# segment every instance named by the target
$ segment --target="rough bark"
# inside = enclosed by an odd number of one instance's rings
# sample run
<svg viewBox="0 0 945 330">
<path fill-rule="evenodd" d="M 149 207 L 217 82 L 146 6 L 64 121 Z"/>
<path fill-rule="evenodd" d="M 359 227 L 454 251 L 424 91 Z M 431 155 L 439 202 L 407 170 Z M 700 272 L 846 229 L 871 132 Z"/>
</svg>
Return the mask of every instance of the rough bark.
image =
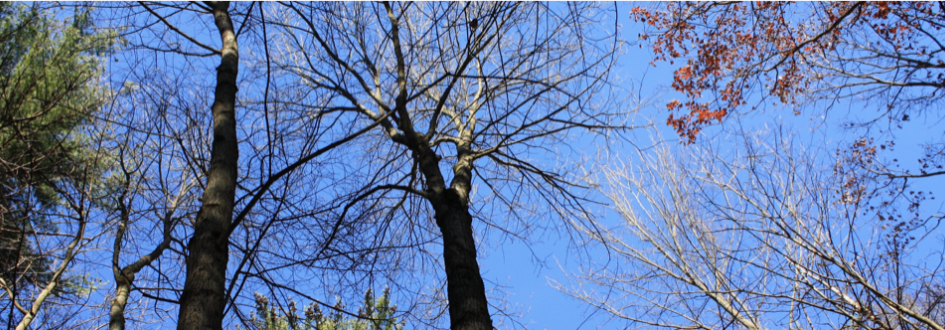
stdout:
<svg viewBox="0 0 945 330">
<path fill-rule="evenodd" d="M 188 244 L 186 279 L 180 301 L 181 305 L 177 329 L 221 329 L 226 301 L 225 292 L 226 268 L 228 260 L 228 235 L 233 213 L 237 175 L 238 151 L 235 112 L 236 83 L 239 57 L 236 38 L 228 11 L 229 2 L 211 3 L 215 22 L 223 43 L 221 64 L 218 68 L 217 83 L 212 111 L 214 123 L 214 135 L 208 181 L 203 197 L 203 203 L 196 219 L 193 237 Z"/>
<path fill-rule="evenodd" d="M 476 257 L 476 248 L 471 225 L 473 220 L 467 206 L 458 192 L 453 189 L 449 189 L 442 194 L 430 200 L 435 212 L 434 216 L 443 238 L 444 257 L 447 283 L 451 329 L 456 330 L 492 330 L 492 321 L 489 313 L 485 289 Z"/>
</svg>

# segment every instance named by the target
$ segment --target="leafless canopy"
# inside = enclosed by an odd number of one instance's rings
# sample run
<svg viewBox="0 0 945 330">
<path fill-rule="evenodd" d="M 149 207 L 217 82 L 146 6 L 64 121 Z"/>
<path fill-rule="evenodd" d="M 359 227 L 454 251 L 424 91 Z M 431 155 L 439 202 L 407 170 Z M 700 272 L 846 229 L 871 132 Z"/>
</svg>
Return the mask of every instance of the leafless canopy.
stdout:
<svg viewBox="0 0 945 330">
<path fill-rule="evenodd" d="M 485 3 L 402 3 L 312 4 L 286 3 L 264 9 L 269 27 L 269 51 L 276 86 L 293 97 L 280 99 L 277 108 L 317 118 L 334 116 L 332 131 L 353 134 L 365 127 L 376 126 L 343 148 L 345 163 L 325 164 L 333 180 L 325 181 L 336 193 L 344 188 L 348 196 L 340 206 L 328 213 L 327 238 L 306 251 L 305 260 L 314 260 L 332 254 L 330 246 L 343 237 L 358 237 L 367 233 L 386 246 L 407 247 L 421 253 L 410 257 L 398 257 L 402 269 L 425 269 L 441 255 L 436 250 L 442 230 L 433 219 L 442 193 L 453 191 L 477 221 L 473 226 L 524 238 L 538 226 L 556 226 L 538 219 L 583 213 L 584 196 L 578 178 L 550 160 L 572 151 L 567 148 L 582 139 L 575 132 L 599 133 L 622 128 L 622 115 L 609 99 L 599 99 L 608 85 L 617 47 L 613 34 L 600 32 L 608 11 L 593 4 Z M 369 258 L 392 258 L 375 249 Z M 325 191 L 328 186 L 320 186 L 312 191 Z"/>
<path fill-rule="evenodd" d="M 615 262 L 602 270 L 593 265 L 575 278 L 580 285 L 560 288 L 637 326 L 682 329 L 771 329 L 794 328 L 817 329 L 942 329 L 945 322 L 941 238 L 934 229 L 935 221 L 910 229 L 909 235 L 918 237 L 905 246 L 897 245 L 894 237 L 902 228 L 892 228 L 856 197 L 864 187 L 846 185 L 846 174 L 832 171 L 833 164 L 817 161 L 831 157 L 796 147 L 792 138 L 771 134 L 745 134 L 734 137 L 740 147 L 732 152 L 731 142 L 708 146 L 673 149 L 665 146 L 639 154 L 639 160 L 626 167 L 615 167 L 605 173 L 606 191 L 624 221 L 612 231 L 586 231 L 615 253 Z M 932 220 L 941 218 L 941 214 L 925 214 Z"/>
</svg>

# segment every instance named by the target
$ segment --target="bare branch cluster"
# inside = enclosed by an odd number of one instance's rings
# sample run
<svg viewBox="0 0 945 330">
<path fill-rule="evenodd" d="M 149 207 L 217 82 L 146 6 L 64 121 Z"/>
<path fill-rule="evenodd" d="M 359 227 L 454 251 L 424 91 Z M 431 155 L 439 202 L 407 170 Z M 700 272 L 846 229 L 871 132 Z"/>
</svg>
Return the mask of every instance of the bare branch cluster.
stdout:
<svg viewBox="0 0 945 330">
<path fill-rule="evenodd" d="M 944 278 L 939 264 L 943 254 L 932 227 L 914 227 L 908 235 L 923 236 L 904 246 L 890 247 L 883 221 L 849 198 L 856 187 L 844 186 L 845 176 L 831 174 L 830 165 L 817 161 L 816 150 L 799 150 L 788 136 L 737 135 L 742 142 L 736 152 L 727 146 L 680 150 L 667 147 L 639 154 L 640 161 L 631 166 L 615 168 L 605 173 L 608 194 L 624 222 L 616 230 L 585 231 L 616 254 L 616 265 L 602 270 L 592 266 L 577 276 L 587 287 L 562 288 L 572 295 L 642 327 L 722 329 L 731 327 L 749 329 L 787 328 L 942 329 L 945 316 L 941 287 Z"/>
</svg>

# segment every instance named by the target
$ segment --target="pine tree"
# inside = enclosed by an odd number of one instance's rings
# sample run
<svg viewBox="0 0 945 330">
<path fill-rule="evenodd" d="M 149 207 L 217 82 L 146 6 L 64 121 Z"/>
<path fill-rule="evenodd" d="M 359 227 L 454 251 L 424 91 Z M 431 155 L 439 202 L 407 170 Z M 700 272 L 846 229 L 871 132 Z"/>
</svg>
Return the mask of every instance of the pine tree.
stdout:
<svg viewBox="0 0 945 330">
<path fill-rule="evenodd" d="M 373 291 L 369 289 L 365 295 L 362 307 L 357 310 L 357 318 L 342 312 L 347 307 L 340 299 L 330 310 L 328 314 L 323 313 L 319 305 L 313 302 L 304 309 L 303 315 L 298 315 L 296 303 L 290 300 L 287 305 L 287 309 L 278 308 L 270 302 L 269 298 L 259 293 L 255 294 L 255 302 L 256 312 L 250 321 L 252 330 L 399 330 L 403 329 L 403 324 L 398 322 L 396 316 L 396 305 L 391 305 L 389 288 L 386 288 L 380 297 L 375 297 Z"/>
<path fill-rule="evenodd" d="M 56 260 L 42 252 L 34 237 L 59 233 L 54 217 L 62 203 L 61 196 L 69 190 L 63 182 L 91 182 L 105 171 L 100 162 L 92 162 L 88 156 L 88 139 L 79 128 L 88 123 L 93 113 L 101 107 L 105 90 L 99 83 L 101 60 L 116 39 L 114 33 L 94 33 L 87 9 L 79 9 L 68 19 L 57 19 L 52 11 L 38 4 L 0 3 L 0 279 L 5 290 L 17 299 L 18 292 L 45 285 L 54 277 L 51 269 Z M 60 279 L 55 294 L 84 292 L 80 277 Z"/>
</svg>

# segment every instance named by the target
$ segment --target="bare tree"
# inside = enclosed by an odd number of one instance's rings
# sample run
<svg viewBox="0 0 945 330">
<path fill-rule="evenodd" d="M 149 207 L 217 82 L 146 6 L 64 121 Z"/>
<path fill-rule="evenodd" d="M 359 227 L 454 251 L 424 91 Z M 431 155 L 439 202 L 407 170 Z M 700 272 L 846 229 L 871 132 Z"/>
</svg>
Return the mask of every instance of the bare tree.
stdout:
<svg viewBox="0 0 945 330">
<path fill-rule="evenodd" d="M 599 33 L 598 24 L 609 12 L 595 5 L 491 4 L 253 4 L 230 10 L 242 57 L 252 59 L 241 64 L 239 109 L 238 150 L 233 208 L 224 231 L 209 230 L 217 241 L 201 239 L 207 211 L 201 211 L 194 223 L 194 236 L 184 249 L 150 267 L 165 284 L 161 292 L 129 282 L 131 291 L 173 305 L 181 292 L 181 327 L 193 325 L 184 302 L 195 281 L 188 276 L 183 292 L 173 270 L 158 270 L 188 250 L 188 273 L 197 268 L 192 263 L 213 244 L 215 256 L 238 255 L 232 262 L 216 260 L 212 285 L 226 279 L 222 291 L 226 308 L 218 311 L 210 303 L 197 305 L 215 310 L 196 312 L 218 328 L 231 310 L 244 323 L 249 319 L 240 309 L 253 299 L 246 294 L 262 287 L 271 290 L 274 297 L 296 296 L 322 303 L 314 292 L 350 292 L 359 297 L 378 275 L 390 281 L 396 294 L 409 287 L 431 296 L 406 301 L 439 307 L 443 285 L 432 285 L 415 276 L 400 276 L 445 261 L 453 328 L 492 328 L 485 293 L 477 262 L 473 220 L 512 237 L 526 237 L 538 227 L 557 228 L 539 218 L 583 212 L 583 192 L 578 178 L 569 176 L 568 167 L 543 165 L 543 160 L 567 153 L 570 143 L 581 138 L 573 129 L 601 132 L 620 127 L 620 109 L 602 107 L 610 101 L 591 101 L 606 88 L 617 45 L 612 34 Z M 215 56 L 219 51 L 191 23 L 217 8 L 206 4 L 146 4 L 131 10 L 129 39 L 144 30 L 160 38 L 134 39 L 133 52 L 180 56 Z M 204 174 L 211 182 L 195 188 L 206 195 L 213 186 L 213 156 L 207 169 L 205 154 L 218 155 L 198 139 L 183 138 L 179 156 L 200 183 Z M 131 215 L 142 214 L 141 201 L 156 200 L 133 196 L 151 182 L 130 180 Z M 208 119 L 189 108 L 174 109 L 195 114 L 185 131 L 198 135 Z M 165 240 L 135 235 L 136 247 L 152 241 L 144 256 Z M 425 315 L 396 315 L 435 323 L 442 310 Z M 167 135 L 171 141 L 182 135 L 161 128 L 138 134 Z M 190 224 L 185 222 L 174 239 L 186 237 Z M 443 238 L 443 252 L 434 252 Z M 137 255 L 125 265 L 136 265 Z M 445 159 L 449 168 L 438 165 Z"/>
<path fill-rule="evenodd" d="M 193 233 L 185 248 L 186 272 L 182 290 L 175 289 L 178 280 L 169 278 L 172 292 L 180 292 L 180 299 L 172 298 L 166 301 L 180 304 L 179 328 L 221 329 L 226 302 L 225 288 L 229 237 L 238 179 L 238 147 L 236 117 L 236 99 L 239 58 L 236 30 L 230 17 L 229 2 L 209 2 L 189 5 L 140 3 L 134 6 L 121 5 L 114 9 L 122 13 L 121 22 L 135 29 L 127 36 L 142 38 L 133 34 L 170 33 L 177 38 L 171 39 L 131 40 L 131 50 L 187 56 L 220 55 L 222 59 L 216 71 L 214 100 L 207 125 L 212 127 L 209 150 L 205 150 L 200 139 L 181 139 L 180 126 L 188 130 L 203 130 L 203 116 L 187 113 L 183 123 L 172 123 L 161 117 L 168 116 L 166 103 L 177 97 L 167 95 L 167 88 L 153 88 L 155 104 L 138 106 L 145 119 L 163 122 L 169 125 L 141 123 L 133 115 L 117 123 L 125 127 L 130 136 L 138 134 L 137 145 L 174 140 L 182 150 L 176 153 L 158 150 L 150 154 L 133 150 L 135 143 L 118 145 L 124 184 L 117 199 L 117 208 L 121 218 L 118 224 L 111 265 L 118 289 L 110 314 L 112 328 L 123 328 L 125 307 L 136 273 L 156 260 L 172 244 L 174 227 L 180 218 L 174 215 L 183 200 L 189 198 L 190 180 L 201 180 L 202 197 L 199 210 L 193 221 Z M 156 222 L 163 228 L 157 246 L 122 268 L 119 262 L 130 219 L 138 211 L 133 199 L 139 196 L 150 197 L 137 191 L 148 187 L 147 176 L 157 173 L 156 186 L 170 204 Z M 192 36 L 194 30 L 199 30 L 200 24 L 180 25 L 178 19 L 182 16 L 170 17 L 180 13 L 212 18 L 223 46 L 217 49 Z M 164 176 L 176 171 L 159 168 L 155 171 L 142 170 L 141 165 L 166 162 L 185 165 L 192 174 L 182 176 L 177 192 L 171 192 Z M 173 43 L 175 39 L 184 40 L 200 51 L 189 51 L 190 47 Z M 149 70 L 150 66 L 139 66 L 128 70 L 142 69 Z M 172 157 L 180 156 L 184 159 L 164 159 L 165 155 Z M 204 162 L 206 153 L 210 155 L 207 168 Z M 166 79 L 156 79 L 151 82 L 163 83 Z M 157 204 L 144 209 L 160 209 Z M 185 131 L 184 135 L 202 135 Z M 197 145 L 184 145 L 185 141 Z"/>
<path fill-rule="evenodd" d="M 615 58 L 616 42 L 612 34 L 598 32 L 607 11 L 594 4 L 566 4 L 558 5 L 511 3 L 461 4 L 402 3 L 348 4 L 310 4 L 286 3 L 273 16 L 281 30 L 274 37 L 274 65 L 318 96 L 329 95 L 330 100 L 301 98 L 293 103 L 302 104 L 313 111 L 345 113 L 349 124 L 364 127 L 365 123 L 380 123 L 379 128 L 345 148 L 350 168 L 339 181 L 356 188 L 352 198 L 343 203 L 323 247 L 349 231 L 347 226 L 364 222 L 363 217 L 349 218 L 349 210 L 359 210 L 359 214 L 370 214 L 399 238 L 407 238 L 416 249 L 444 265 L 451 329 L 491 329 L 493 325 L 478 262 L 473 218 L 481 220 L 481 226 L 524 237 L 541 217 L 581 213 L 584 199 L 578 179 L 537 159 L 561 155 L 575 137 L 573 131 L 601 132 L 620 127 L 619 110 L 602 106 L 591 99 L 606 87 Z M 442 238 L 442 253 L 428 250 Z"/>
<path fill-rule="evenodd" d="M 116 290 L 109 313 L 109 329 L 125 329 L 125 314 L 133 291 L 141 291 L 145 297 L 176 301 L 177 291 L 169 298 L 162 298 L 161 282 L 147 276 L 143 279 L 149 289 L 142 289 L 135 281 L 139 273 L 148 267 L 154 269 L 153 264 L 169 249 L 178 254 L 186 247 L 178 237 L 181 231 L 176 230 L 182 222 L 192 222 L 196 213 L 193 209 L 196 199 L 195 188 L 197 181 L 203 179 L 202 173 L 191 171 L 192 167 L 200 167 L 186 157 L 184 145 L 194 144 L 192 138 L 171 128 L 175 116 L 166 110 L 173 107 L 173 97 L 168 97 L 170 92 L 179 93 L 180 89 L 173 87 L 165 87 L 162 94 L 160 86 L 175 86 L 175 84 L 161 84 L 154 83 L 144 87 L 127 86 L 121 91 L 122 96 L 111 106 L 114 111 L 125 112 L 111 124 L 115 139 L 113 147 L 119 186 L 115 194 L 113 205 L 118 218 L 111 255 L 111 266 Z M 140 253 L 126 261 L 128 251 Z M 160 272 L 162 276 L 174 275 L 170 272 Z"/>
<path fill-rule="evenodd" d="M 180 300 L 181 306 L 177 329 L 218 329 L 222 327 L 226 301 L 225 288 L 230 226 L 232 220 L 237 181 L 238 153 L 236 119 L 235 113 L 239 56 L 236 34 L 229 12 L 229 3 L 225 2 L 207 3 L 211 10 L 222 40 L 221 63 L 217 70 L 217 82 L 212 110 L 214 123 L 213 143 L 207 180 L 201 207 L 194 224 L 194 234 L 188 243 L 187 274 Z"/>
<path fill-rule="evenodd" d="M 895 257 L 889 248 L 890 236 L 882 217 L 877 217 L 863 200 L 876 185 L 847 185 L 846 167 L 829 164 L 830 157 L 815 150 L 801 150 L 793 140 L 783 134 L 740 134 L 713 147 L 705 143 L 689 148 L 660 145 L 650 151 L 640 151 L 633 166 L 617 166 L 605 172 L 605 192 L 624 221 L 612 230 L 585 229 L 585 233 L 613 252 L 614 260 L 600 269 L 591 265 L 575 278 L 577 286 L 559 288 L 615 316 L 644 327 L 719 329 L 726 328 L 761 329 L 789 328 L 942 329 L 942 300 L 936 288 L 944 278 L 938 261 L 944 255 L 933 227 L 915 227 L 909 235 L 922 236 L 899 248 Z M 940 219 L 942 214 L 924 213 L 927 217 Z M 732 151 L 733 139 L 740 148 Z"/>
<path fill-rule="evenodd" d="M 319 211 L 294 212 L 308 198 L 321 198 L 302 186 L 318 172 L 309 163 L 346 142 L 375 128 L 379 123 L 325 137 L 320 124 L 309 124 L 299 119 L 321 121 L 325 116 L 283 114 L 274 104 L 287 104 L 292 95 L 279 94 L 274 82 L 270 97 L 269 68 L 252 67 L 244 85 L 249 91 L 243 99 L 222 100 L 241 103 L 239 115 L 251 122 L 258 120 L 266 122 L 264 128 L 250 124 L 232 129 L 241 131 L 237 147 L 249 152 L 249 157 L 238 159 L 233 206 L 240 212 L 226 216 L 225 231 L 209 230 L 219 238 L 210 243 L 199 237 L 201 218 L 191 219 L 194 207 L 188 205 L 196 193 L 208 194 L 213 182 L 203 183 L 212 176 L 214 160 L 203 155 L 213 154 L 213 140 L 221 136 L 205 131 L 207 126 L 220 127 L 211 121 L 220 119 L 196 111 L 204 100 L 200 94 L 186 91 L 188 87 L 200 88 L 200 76 L 182 73 L 200 66 L 199 58 L 220 54 L 199 32 L 203 26 L 196 23 L 202 17 L 209 17 L 215 5 L 190 3 L 186 4 L 142 3 L 134 5 L 103 6 L 111 20 L 133 27 L 126 37 L 130 39 L 126 60 L 136 65 L 125 70 L 131 80 L 125 81 L 129 96 L 118 106 L 129 110 L 127 115 L 113 122 L 130 140 L 116 142 L 125 184 L 116 206 L 122 218 L 117 227 L 111 267 L 115 274 L 117 289 L 111 313 L 112 327 L 122 327 L 130 292 L 137 292 L 156 303 L 176 305 L 183 302 L 187 289 L 180 290 L 182 280 L 175 270 L 181 258 L 195 258 L 186 251 L 208 252 L 194 244 L 215 244 L 218 258 L 241 253 L 232 277 L 225 276 L 230 262 L 214 263 L 214 279 L 220 283 L 223 306 L 218 314 L 195 313 L 211 318 L 216 327 L 222 327 L 224 308 L 233 307 L 244 289 L 246 275 L 259 271 L 265 282 L 285 286 L 286 282 L 269 280 L 267 273 L 279 268 L 259 270 L 259 246 L 263 247 L 263 257 L 270 246 L 259 244 L 280 239 L 267 237 L 280 235 L 282 230 L 300 230 L 296 225 L 304 224 L 304 231 L 318 233 L 317 224 L 307 224 Z M 234 30 L 221 32 L 225 38 L 230 33 L 258 49 L 266 49 L 265 16 L 259 13 L 261 3 L 231 9 L 241 20 Z M 145 250 L 122 265 L 127 244 Z M 143 283 L 135 283 L 136 277 L 145 267 L 151 270 Z M 164 230 L 155 236 L 144 223 L 153 223 Z M 268 54 L 264 51 L 252 57 L 268 63 Z M 261 73 L 266 76 L 265 87 L 254 84 Z M 190 228 L 195 228 L 189 244 L 182 244 Z M 235 76 L 225 76 L 224 84 L 236 84 Z M 312 265 L 296 257 L 288 263 Z M 346 253 L 347 249 L 331 245 L 330 249 Z M 165 60 L 152 60 L 147 57 L 160 54 Z M 181 319 L 178 326 L 187 326 L 193 322 Z M 168 248 L 174 253 L 159 260 Z M 137 223 L 138 231 L 134 232 L 128 223 Z M 181 243 L 179 248 L 170 248 L 173 242 Z M 247 320 L 237 307 L 236 315 Z M 371 250 L 357 245 L 351 249 Z M 213 306 L 200 303 L 198 309 Z M 260 23 L 263 30 L 251 28 Z M 237 248 L 230 252 L 229 244 Z M 259 94 L 252 93 L 259 86 Z M 349 241 L 345 238 L 332 242 Z"/>
</svg>

